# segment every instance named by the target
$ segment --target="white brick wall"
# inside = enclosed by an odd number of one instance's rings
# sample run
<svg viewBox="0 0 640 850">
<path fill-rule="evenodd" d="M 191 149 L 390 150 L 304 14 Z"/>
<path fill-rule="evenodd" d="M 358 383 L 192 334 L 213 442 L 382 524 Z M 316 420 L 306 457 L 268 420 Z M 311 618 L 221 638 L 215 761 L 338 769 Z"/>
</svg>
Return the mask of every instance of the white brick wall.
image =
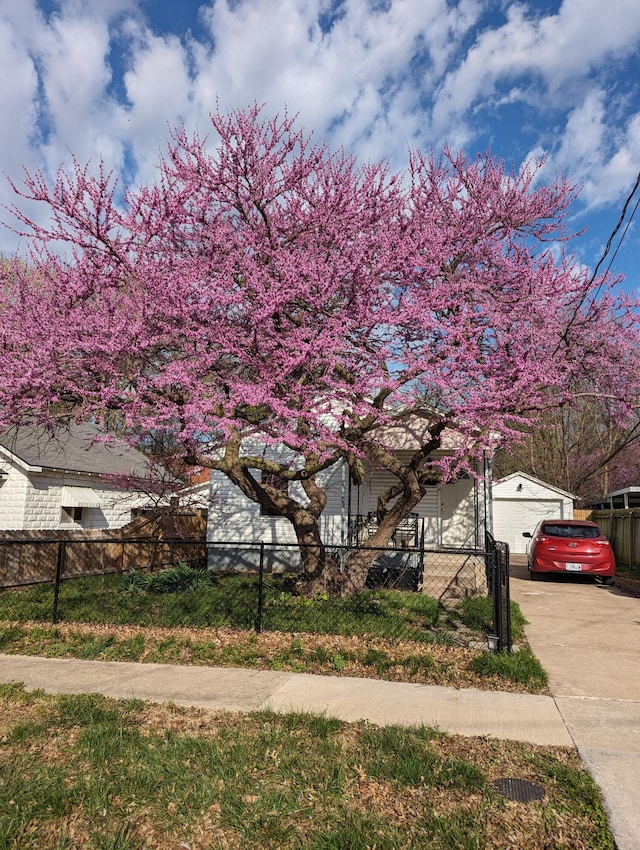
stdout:
<svg viewBox="0 0 640 850">
<path fill-rule="evenodd" d="M 0 468 L 8 473 L 8 477 L 0 484 L 0 530 L 24 529 L 24 521 L 26 494 L 29 482 L 25 475 L 9 463 L 3 463 Z"/>
<path fill-rule="evenodd" d="M 117 528 L 131 521 L 131 508 L 147 501 L 140 494 L 122 493 L 103 483 L 97 477 L 68 474 L 53 475 L 26 472 L 16 465 L 5 462 L 2 466 L 8 473 L 8 477 L 0 486 L 0 530 L 34 530 L 82 527 L 96 529 Z M 61 523 L 62 486 L 79 486 L 91 489 L 102 499 L 101 508 L 84 508 L 81 523 Z"/>
</svg>

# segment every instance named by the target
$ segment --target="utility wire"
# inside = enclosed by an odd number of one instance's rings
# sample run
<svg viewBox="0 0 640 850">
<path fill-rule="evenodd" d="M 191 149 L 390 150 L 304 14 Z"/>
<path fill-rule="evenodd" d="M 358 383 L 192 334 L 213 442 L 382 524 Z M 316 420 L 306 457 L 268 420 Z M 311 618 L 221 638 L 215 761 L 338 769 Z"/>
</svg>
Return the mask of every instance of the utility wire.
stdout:
<svg viewBox="0 0 640 850">
<path fill-rule="evenodd" d="M 594 282 L 600 267 L 606 258 L 611 248 L 612 242 L 623 223 L 626 215 L 627 210 L 636 192 L 640 186 L 640 174 L 639 172 L 634 186 L 624 205 L 620 218 L 609 238 L 604 251 L 596 266 L 590 281 L 590 285 Z M 607 268 L 608 273 L 624 239 L 640 202 L 640 197 L 635 206 L 612 258 L 611 259 Z"/>
<path fill-rule="evenodd" d="M 590 286 L 594 283 L 600 267 L 606 258 L 611 248 L 614 238 L 621 227 L 625 219 L 627 210 L 636 192 L 640 186 L 640 173 L 638 173 L 634 186 L 626 200 L 619 219 L 608 240 L 603 253 L 597 264 L 589 282 L 589 286 L 574 309 L 573 314 L 569 322 L 562 335 L 562 339 L 566 341 L 569 332 L 578 316 L 578 312 L 585 302 L 588 296 L 587 294 Z M 631 223 L 631 222 L 640 203 L 640 197 L 639 197 L 612 258 L 611 259 L 607 268 L 608 273 Z M 597 298 L 599 292 L 604 282 L 604 277 L 592 298 Z"/>
<path fill-rule="evenodd" d="M 624 231 L 609 263 L 606 270 L 606 275 L 610 270 L 612 265 L 624 239 L 629 228 L 640 203 L 640 197 L 639 197 L 629 219 L 627 223 Z"/>
</svg>

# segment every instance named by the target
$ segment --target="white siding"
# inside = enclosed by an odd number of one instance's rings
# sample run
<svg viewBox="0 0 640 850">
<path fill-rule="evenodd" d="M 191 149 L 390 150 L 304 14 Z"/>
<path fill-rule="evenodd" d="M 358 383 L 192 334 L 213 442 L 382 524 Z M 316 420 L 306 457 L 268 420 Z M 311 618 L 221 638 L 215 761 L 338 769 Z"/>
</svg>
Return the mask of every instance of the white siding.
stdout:
<svg viewBox="0 0 640 850">
<path fill-rule="evenodd" d="M 211 477 L 212 494 L 208 517 L 208 539 L 213 542 L 229 541 L 251 543 L 259 542 L 272 543 L 276 542 L 287 543 L 294 543 L 296 539 L 290 522 L 284 518 L 261 516 L 259 505 L 251 500 L 223 474 L 212 470 Z M 292 494 L 301 495 L 296 489 L 292 488 Z"/>
<path fill-rule="evenodd" d="M 479 534 L 477 528 L 479 517 L 476 501 L 476 493 L 475 482 L 470 479 L 460 479 L 443 487 L 441 493 L 441 507 L 442 545 L 449 547 L 474 548 L 479 542 L 483 545 L 483 540 L 479 539 Z M 480 538 L 484 537 L 482 532 Z"/>
<path fill-rule="evenodd" d="M 211 471 L 211 503 L 209 508 L 208 539 L 213 542 L 278 543 L 295 543 L 295 533 L 287 519 L 261 516 L 259 505 L 251 501 L 224 474 Z M 481 520 L 476 502 L 475 485 L 473 479 L 462 479 L 443 487 L 431 486 L 414 511 L 424 521 L 426 545 L 456 547 L 474 547 L 478 540 L 478 524 Z M 320 476 L 318 483 L 326 489 L 327 505 L 320 521 L 321 535 L 328 544 L 341 545 L 347 543 L 347 518 L 375 512 L 378 496 L 397 481 L 389 472 L 368 470 L 362 486 L 349 485 L 348 476 L 342 464 L 337 464 Z M 290 492 L 304 504 L 306 498 L 300 485 L 292 483 Z"/>
<path fill-rule="evenodd" d="M 376 511 L 378 498 L 388 489 L 397 483 L 397 479 L 389 472 L 385 470 L 370 470 L 354 499 L 354 508 L 357 504 L 357 509 L 352 512 L 365 516 Z M 413 510 L 424 522 L 426 545 L 440 545 L 441 541 L 440 514 L 440 492 L 438 486 L 428 487 L 424 497 L 418 505 Z"/>
<path fill-rule="evenodd" d="M 327 497 L 327 504 L 321 519 L 321 531 L 322 539 L 327 543 L 333 545 L 346 545 L 348 538 L 348 518 L 349 514 L 348 503 L 350 492 L 347 468 L 342 464 L 337 464 L 330 468 L 319 482 L 325 489 Z M 352 514 L 357 512 L 352 508 L 355 504 L 354 489 L 356 488 L 351 487 Z"/>
</svg>

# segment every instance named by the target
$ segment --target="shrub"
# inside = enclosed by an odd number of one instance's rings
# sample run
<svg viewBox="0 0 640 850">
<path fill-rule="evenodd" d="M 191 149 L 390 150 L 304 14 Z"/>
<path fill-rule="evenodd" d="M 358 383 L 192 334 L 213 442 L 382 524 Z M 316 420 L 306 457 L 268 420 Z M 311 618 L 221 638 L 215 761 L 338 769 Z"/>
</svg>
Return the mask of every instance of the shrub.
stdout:
<svg viewBox="0 0 640 850">
<path fill-rule="evenodd" d="M 155 574 L 144 573 L 132 569 L 124 579 L 123 584 L 125 590 L 131 592 L 160 594 L 165 593 L 178 593 L 188 591 L 201 590 L 210 586 L 209 574 L 203 569 L 195 569 L 184 563 L 179 563 L 174 566 Z"/>
</svg>

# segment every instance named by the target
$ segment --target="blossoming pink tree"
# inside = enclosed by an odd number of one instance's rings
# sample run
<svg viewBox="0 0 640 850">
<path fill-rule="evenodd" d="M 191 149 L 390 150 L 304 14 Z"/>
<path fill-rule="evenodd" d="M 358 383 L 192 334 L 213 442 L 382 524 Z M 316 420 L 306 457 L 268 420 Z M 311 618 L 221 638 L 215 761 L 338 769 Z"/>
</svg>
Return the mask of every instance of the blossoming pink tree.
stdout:
<svg viewBox="0 0 640 850">
<path fill-rule="evenodd" d="M 576 190 L 564 180 L 536 187 L 537 165 L 515 173 L 488 155 L 469 161 L 446 150 L 440 159 L 413 152 L 406 174 L 392 175 L 385 164 L 360 165 L 351 157 L 314 142 L 287 116 L 266 120 L 257 108 L 212 116 L 214 141 L 175 130 L 155 184 L 122 192 L 112 175 L 76 163 L 50 185 L 42 174 L 25 175 L 14 212 L 31 249 L 28 258 L 10 260 L 2 270 L 0 348 L 0 409 L 4 424 L 30 419 L 49 423 L 64 415 L 103 421 L 117 412 L 133 435 L 168 433 L 186 462 L 220 470 L 252 500 L 292 522 L 308 572 L 320 579 L 329 568 L 317 523 L 327 502 L 321 472 L 343 459 L 357 482 L 365 461 L 392 473 L 395 484 L 379 500 L 381 522 L 368 547 L 386 545 L 398 522 L 419 503 L 436 466 L 444 481 L 466 471 L 497 434 L 508 440 L 524 417 L 549 401 L 569 405 L 576 375 L 598 375 L 597 392 L 609 396 L 621 419 L 631 414 L 638 397 L 638 329 L 633 307 L 616 296 L 616 281 L 597 279 L 551 248 L 568 241 L 565 220 Z M 401 460 L 383 438 L 384 428 L 411 413 L 426 424 L 419 447 Z M 367 549 L 352 554 L 342 588 L 361 589 L 374 553 Z M 455 456 L 435 461 L 430 456 L 453 423 L 463 439 Z M 51 212 L 48 226 L 38 225 L 21 212 L 21 199 L 41 202 Z M 300 483 L 305 498 L 295 498 L 276 485 L 274 479 Z"/>
</svg>

